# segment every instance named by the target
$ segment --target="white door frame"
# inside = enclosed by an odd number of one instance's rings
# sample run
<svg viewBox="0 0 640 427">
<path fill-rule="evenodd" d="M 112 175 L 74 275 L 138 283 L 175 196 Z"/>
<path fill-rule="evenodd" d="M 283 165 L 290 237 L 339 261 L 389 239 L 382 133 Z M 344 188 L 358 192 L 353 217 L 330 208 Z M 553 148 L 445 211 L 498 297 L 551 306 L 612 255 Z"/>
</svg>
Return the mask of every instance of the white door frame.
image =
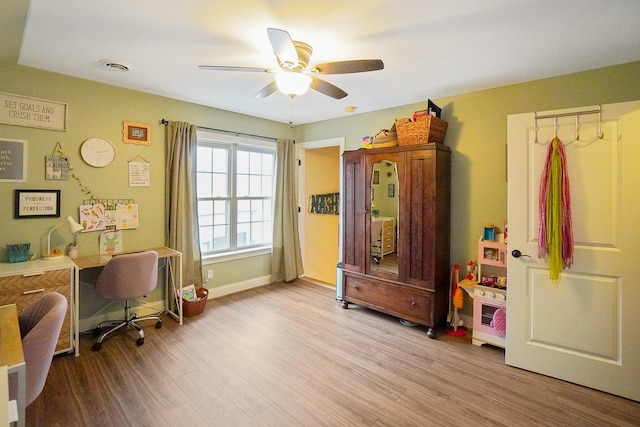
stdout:
<svg viewBox="0 0 640 427">
<path fill-rule="evenodd" d="M 305 219 L 304 210 L 307 203 L 305 199 L 305 162 L 306 150 L 330 147 L 338 146 L 340 158 L 345 150 L 345 137 L 335 137 L 326 139 L 310 141 L 296 143 L 297 158 L 300 160 L 301 164 L 298 171 L 298 205 L 300 209 L 298 217 L 299 235 L 303 261 L 306 258 L 304 252 L 305 248 L 304 235 Z M 342 248 L 343 236 L 342 223 L 340 220 L 339 227 L 338 249 L 339 251 L 338 258 L 340 262 L 342 259 Z M 339 187 L 341 192 L 343 180 L 343 166 L 341 161 L 339 164 Z M 342 212 L 343 202 L 342 197 L 339 198 L 339 212 Z"/>
</svg>

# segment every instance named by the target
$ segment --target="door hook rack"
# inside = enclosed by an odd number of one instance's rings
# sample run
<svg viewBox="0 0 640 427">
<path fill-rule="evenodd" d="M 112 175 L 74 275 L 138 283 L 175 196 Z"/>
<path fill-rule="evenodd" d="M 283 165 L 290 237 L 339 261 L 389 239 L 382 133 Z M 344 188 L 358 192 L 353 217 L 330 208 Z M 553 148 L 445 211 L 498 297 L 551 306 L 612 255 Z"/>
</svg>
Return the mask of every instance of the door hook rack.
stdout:
<svg viewBox="0 0 640 427">
<path fill-rule="evenodd" d="M 538 142 L 538 120 L 554 118 L 554 134 L 557 138 L 558 126 L 557 119 L 561 117 L 575 117 L 575 139 L 577 142 L 580 138 L 579 129 L 579 117 L 583 115 L 598 114 L 598 119 L 597 134 L 599 139 L 604 139 L 604 134 L 602 131 L 602 114 L 601 107 L 599 104 L 596 108 L 591 108 L 587 110 L 554 114 L 548 114 L 540 115 L 535 111 L 534 116 L 535 143 L 545 145 L 547 144 Z"/>
</svg>

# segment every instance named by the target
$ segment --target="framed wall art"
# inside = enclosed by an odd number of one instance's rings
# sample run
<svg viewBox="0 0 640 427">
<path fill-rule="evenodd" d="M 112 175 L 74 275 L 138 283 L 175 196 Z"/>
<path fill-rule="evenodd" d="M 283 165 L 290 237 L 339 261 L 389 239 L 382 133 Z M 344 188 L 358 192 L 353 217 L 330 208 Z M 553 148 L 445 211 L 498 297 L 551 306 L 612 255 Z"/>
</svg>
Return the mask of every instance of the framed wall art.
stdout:
<svg viewBox="0 0 640 427">
<path fill-rule="evenodd" d="M 123 121 L 123 142 L 126 144 L 147 145 L 151 145 L 151 127 L 149 124 L 127 121 Z"/>
<path fill-rule="evenodd" d="M 56 217 L 60 217 L 60 202 L 61 190 L 15 190 L 14 197 L 14 219 L 27 218 Z"/>
<path fill-rule="evenodd" d="M 60 131 L 67 131 L 67 104 L 62 102 L 29 97 L 8 93 L 0 92 L 0 123 L 11 125 L 53 130 Z"/>
<path fill-rule="evenodd" d="M 310 207 L 309 212 L 311 213 L 322 214 L 339 215 L 339 193 L 331 193 L 325 194 L 311 195 Z"/>
<path fill-rule="evenodd" d="M 62 180 L 64 181 L 69 180 L 70 172 L 71 168 L 67 157 L 64 154 L 60 142 L 56 142 L 53 152 L 50 156 L 45 156 L 45 180 Z"/>
<path fill-rule="evenodd" d="M 21 140 L 6 139 L 2 138 L 0 141 L 0 182 L 27 182 L 27 141 Z"/>
</svg>

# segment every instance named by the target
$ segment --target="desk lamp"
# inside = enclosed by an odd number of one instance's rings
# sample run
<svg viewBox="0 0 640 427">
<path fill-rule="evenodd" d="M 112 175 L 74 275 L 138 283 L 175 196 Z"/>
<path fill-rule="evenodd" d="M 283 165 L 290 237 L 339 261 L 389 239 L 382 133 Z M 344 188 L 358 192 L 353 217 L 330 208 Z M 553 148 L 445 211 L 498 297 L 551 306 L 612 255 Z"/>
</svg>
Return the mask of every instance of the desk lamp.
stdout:
<svg viewBox="0 0 640 427">
<path fill-rule="evenodd" d="M 43 255 L 43 259 L 48 260 L 53 260 L 60 259 L 64 257 L 64 253 L 51 253 L 51 235 L 54 230 L 64 223 L 61 222 L 50 230 L 47 237 L 47 253 Z M 67 216 L 66 220 L 68 224 L 70 233 L 75 234 L 84 229 L 81 225 L 76 222 L 71 216 Z"/>
</svg>

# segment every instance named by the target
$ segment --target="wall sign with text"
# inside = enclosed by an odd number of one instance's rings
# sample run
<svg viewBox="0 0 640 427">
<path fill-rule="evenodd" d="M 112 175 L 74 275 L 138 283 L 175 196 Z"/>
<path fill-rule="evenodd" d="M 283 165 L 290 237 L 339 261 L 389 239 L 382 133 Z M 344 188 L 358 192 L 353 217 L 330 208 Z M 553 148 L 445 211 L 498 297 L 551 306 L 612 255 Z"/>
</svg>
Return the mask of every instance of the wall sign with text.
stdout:
<svg viewBox="0 0 640 427">
<path fill-rule="evenodd" d="M 151 126 L 148 124 L 134 122 L 128 121 L 123 121 L 123 142 L 127 144 L 146 145 L 151 145 Z"/>
<path fill-rule="evenodd" d="M 67 131 L 67 104 L 65 103 L 0 92 L 0 123 L 11 125 L 30 127 L 63 131 Z"/>
<path fill-rule="evenodd" d="M 22 182 L 27 182 L 27 141 L 23 140 L 0 139 L 0 182 L 7 182 L 11 181 Z"/>
<path fill-rule="evenodd" d="M 60 217 L 60 200 L 61 190 L 15 190 L 14 199 L 14 219 L 23 218 L 50 217 Z"/>
</svg>

